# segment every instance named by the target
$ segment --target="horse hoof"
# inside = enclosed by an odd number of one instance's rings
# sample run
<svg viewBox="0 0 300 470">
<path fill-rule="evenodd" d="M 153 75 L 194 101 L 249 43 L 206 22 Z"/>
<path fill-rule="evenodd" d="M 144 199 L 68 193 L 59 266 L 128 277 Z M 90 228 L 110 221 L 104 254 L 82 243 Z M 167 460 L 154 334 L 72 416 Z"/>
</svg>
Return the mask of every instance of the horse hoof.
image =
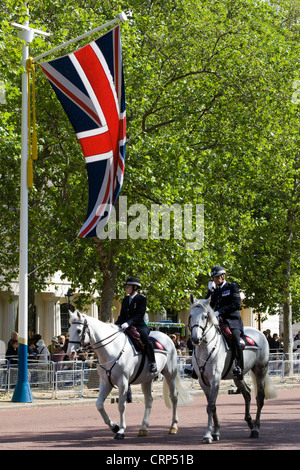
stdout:
<svg viewBox="0 0 300 470">
<path fill-rule="evenodd" d="M 119 427 L 120 426 L 116 425 L 112 428 L 112 432 L 115 433 L 117 433 L 119 431 Z"/>
<path fill-rule="evenodd" d="M 124 435 L 123 433 L 117 433 L 114 438 L 114 439 L 119 440 L 123 440 L 125 436 Z"/>
<path fill-rule="evenodd" d="M 178 432 L 178 428 L 174 427 L 171 427 L 169 431 L 169 434 L 177 434 Z"/>
<path fill-rule="evenodd" d="M 205 437 L 207 438 L 203 438 L 202 441 L 203 444 L 211 444 L 212 441 L 211 438 Z"/>
<path fill-rule="evenodd" d="M 147 430 L 145 429 L 140 429 L 137 435 L 139 437 L 143 437 L 147 436 Z"/>
<path fill-rule="evenodd" d="M 259 436 L 259 432 L 256 430 L 252 430 L 250 434 L 250 438 L 258 438 Z"/>
<path fill-rule="evenodd" d="M 212 436 L 214 441 L 220 441 L 220 435 L 213 434 Z"/>
</svg>

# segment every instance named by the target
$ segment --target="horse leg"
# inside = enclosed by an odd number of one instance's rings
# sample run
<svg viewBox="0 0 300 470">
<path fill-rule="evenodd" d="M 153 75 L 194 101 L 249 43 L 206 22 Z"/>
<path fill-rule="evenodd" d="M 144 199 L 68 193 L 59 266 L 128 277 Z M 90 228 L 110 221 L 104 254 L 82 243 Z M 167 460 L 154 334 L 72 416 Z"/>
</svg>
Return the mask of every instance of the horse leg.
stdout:
<svg viewBox="0 0 300 470">
<path fill-rule="evenodd" d="M 164 390 L 164 397 L 168 393 L 171 401 L 172 409 L 173 410 L 172 417 L 172 423 L 168 434 L 178 434 L 178 414 L 177 410 L 178 404 L 178 388 L 180 385 L 180 379 L 177 373 L 177 369 L 173 374 L 166 372 L 168 371 L 163 371 L 164 375 L 164 380 L 163 384 Z"/>
<path fill-rule="evenodd" d="M 145 410 L 143 419 L 141 427 L 139 430 L 138 435 L 139 437 L 143 437 L 147 435 L 147 429 L 149 425 L 150 411 L 151 413 L 152 404 L 153 400 L 152 393 L 152 381 L 147 382 L 141 383 L 142 393 L 143 391 L 144 396 Z"/>
<path fill-rule="evenodd" d="M 115 439 L 124 439 L 125 435 L 126 424 L 125 419 L 125 414 L 127 399 L 128 386 L 128 382 L 126 381 L 122 381 L 122 383 L 118 384 L 119 392 L 118 411 L 119 409 L 120 421 L 119 428 L 116 435 L 115 434 Z"/>
<path fill-rule="evenodd" d="M 104 407 L 104 402 L 108 395 L 112 389 L 112 386 L 108 383 L 101 379 L 100 384 L 99 393 L 96 404 L 97 409 L 100 413 L 104 421 L 110 428 L 114 433 L 118 432 L 119 428 L 119 427 L 116 422 L 111 421 L 111 420 L 107 414 Z"/>
<path fill-rule="evenodd" d="M 220 427 L 216 411 L 216 400 L 218 395 L 219 387 L 219 381 L 215 381 L 209 386 L 205 385 L 201 382 L 200 384 L 206 396 L 208 404 L 207 403 L 208 424 L 204 435 L 201 443 L 210 444 L 213 440 L 218 441 L 220 438 L 220 434 L 219 429 Z"/>
<path fill-rule="evenodd" d="M 253 423 L 253 427 L 250 434 L 250 438 L 259 438 L 260 420 L 261 411 L 264 405 L 265 393 L 265 378 L 267 371 L 267 366 L 259 369 L 255 367 L 255 368 L 251 369 L 255 376 L 256 382 L 256 399 L 257 409 L 255 421 Z"/>
<path fill-rule="evenodd" d="M 247 423 L 249 428 L 252 430 L 254 425 L 253 426 L 253 421 L 250 412 L 251 394 L 251 390 L 245 382 L 244 380 L 241 380 L 237 378 L 234 378 L 234 382 L 237 387 L 241 392 L 243 396 L 245 403 L 245 415 L 244 419 Z"/>
</svg>

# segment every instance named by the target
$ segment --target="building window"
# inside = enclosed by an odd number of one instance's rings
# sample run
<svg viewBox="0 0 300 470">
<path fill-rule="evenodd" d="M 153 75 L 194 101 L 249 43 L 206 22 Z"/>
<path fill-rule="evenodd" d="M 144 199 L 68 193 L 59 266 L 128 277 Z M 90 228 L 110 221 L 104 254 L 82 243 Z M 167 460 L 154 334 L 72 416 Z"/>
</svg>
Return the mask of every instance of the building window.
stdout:
<svg viewBox="0 0 300 470">
<path fill-rule="evenodd" d="M 70 304 L 66 303 L 62 304 L 60 304 L 60 308 L 61 328 L 61 334 L 65 335 L 68 331 L 69 327 L 69 310 L 73 310 L 73 307 L 70 308 Z"/>
<path fill-rule="evenodd" d="M 177 313 L 172 309 L 168 308 L 167 311 L 167 320 L 172 321 L 170 322 L 176 323 L 177 321 Z"/>
</svg>

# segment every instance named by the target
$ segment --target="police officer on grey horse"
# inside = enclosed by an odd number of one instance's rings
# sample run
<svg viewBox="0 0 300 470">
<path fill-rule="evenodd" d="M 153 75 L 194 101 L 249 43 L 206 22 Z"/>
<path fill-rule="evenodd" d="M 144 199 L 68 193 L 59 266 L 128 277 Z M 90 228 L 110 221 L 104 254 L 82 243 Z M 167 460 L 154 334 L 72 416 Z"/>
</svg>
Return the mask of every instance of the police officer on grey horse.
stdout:
<svg viewBox="0 0 300 470">
<path fill-rule="evenodd" d="M 130 326 L 134 326 L 140 334 L 141 340 L 145 347 L 145 350 L 149 360 L 149 373 L 156 373 L 157 369 L 153 345 L 148 336 L 150 331 L 145 322 L 144 318 L 146 311 L 146 297 L 138 292 L 141 287 L 141 284 L 139 279 L 135 277 L 129 277 L 124 284 L 127 296 L 123 298 L 120 314 L 115 324 L 120 325 L 124 331 Z"/>
<path fill-rule="evenodd" d="M 241 309 L 241 298 L 238 286 L 236 283 L 230 283 L 225 280 L 226 272 L 222 266 L 215 266 L 211 272 L 211 280 L 208 285 L 208 291 L 206 298 L 210 298 L 210 305 L 214 310 L 217 317 L 222 320 L 225 325 L 228 326 L 232 333 L 232 350 L 235 360 L 235 366 L 233 370 L 233 375 L 241 379 L 243 378 L 243 351 L 240 342 L 240 338 L 244 331 L 243 324 L 239 310 Z"/>
</svg>

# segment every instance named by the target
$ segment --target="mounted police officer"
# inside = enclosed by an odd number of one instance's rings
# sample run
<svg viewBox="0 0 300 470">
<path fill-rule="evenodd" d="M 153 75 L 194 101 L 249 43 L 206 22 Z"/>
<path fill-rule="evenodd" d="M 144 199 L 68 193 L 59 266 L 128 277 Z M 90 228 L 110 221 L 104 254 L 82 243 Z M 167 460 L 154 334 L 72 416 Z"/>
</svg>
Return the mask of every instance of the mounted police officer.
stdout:
<svg viewBox="0 0 300 470">
<path fill-rule="evenodd" d="M 155 359 L 154 348 L 148 336 L 150 332 L 144 320 L 144 318 L 146 311 L 146 297 L 138 292 L 141 287 L 141 284 L 139 279 L 135 277 L 129 277 L 124 284 L 127 296 L 123 298 L 122 302 L 121 311 L 116 323 L 118 326 L 119 324 L 124 331 L 130 326 L 134 326 L 140 334 L 141 340 L 145 346 L 145 350 L 149 360 L 149 373 L 156 373 L 157 369 Z"/>
<path fill-rule="evenodd" d="M 222 266 L 215 266 L 211 272 L 211 280 L 208 284 L 208 292 L 206 298 L 210 298 L 210 304 L 214 310 L 217 317 L 221 319 L 226 326 L 228 326 L 232 333 L 232 349 L 235 359 L 236 364 L 233 370 L 233 375 L 241 379 L 243 376 L 243 351 L 240 342 L 240 338 L 243 333 L 243 324 L 239 310 L 241 309 L 241 298 L 238 286 L 236 283 L 230 283 L 225 281 L 226 273 Z"/>
</svg>

